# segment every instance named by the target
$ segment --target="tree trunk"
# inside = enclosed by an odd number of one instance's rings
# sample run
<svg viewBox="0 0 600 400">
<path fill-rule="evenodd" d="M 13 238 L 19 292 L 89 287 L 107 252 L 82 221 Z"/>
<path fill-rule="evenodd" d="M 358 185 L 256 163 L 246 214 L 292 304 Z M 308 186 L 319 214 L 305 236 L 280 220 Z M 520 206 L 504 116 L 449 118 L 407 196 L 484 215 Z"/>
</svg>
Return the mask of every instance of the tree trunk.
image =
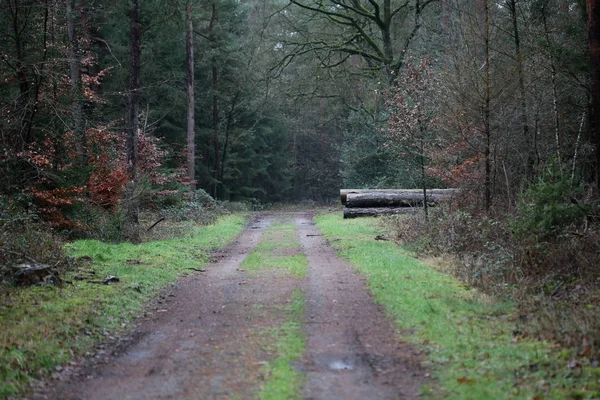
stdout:
<svg viewBox="0 0 600 400">
<path fill-rule="evenodd" d="M 29 23 L 30 6 L 22 5 L 17 2 L 8 1 L 7 4 L 8 11 L 12 18 L 11 22 L 12 38 L 14 40 L 15 54 L 15 64 L 13 67 L 19 83 L 19 95 L 15 104 L 15 114 L 20 121 L 19 132 L 20 143 L 21 148 L 33 141 L 32 128 L 32 118 L 29 116 L 34 112 L 35 108 L 31 101 L 31 86 L 28 76 L 27 65 L 25 59 L 24 27 Z M 23 21 L 21 18 L 23 13 Z"/>
<path fill-rule="evenodd" d="M 553 99 L 554 126 L 555 140 L 555 151 L 557 156 L 557 160 L 560 164 L 561 158 L 560 131 L 560 123 L 558 107 L 558 99 L 556 77 L 557 76 L 556 67 L 552 50 L 549 50 L 549 56 L 551 76 Z M 548 46 L 550 49 L 550 33 L 547 24 L 546 7 L 543 7 L 542 12 L 542 19 L 545 38 Z"/>
<path fill-rule="evenodd" d="M 219 128 L 218 95 L 217 97 L 218 77 L 218 71 L 215 58 L 213 56 L 212 63 L 212 92 L 213 90 L 212 99 L 213 103 L 212 107 L 213 131 L 214 161 L 213 190 L 212 194 L 213 198 L 218 199 L 219 197 L 219 188 L 220 184 L 219 180 L 220 172 L 220 149 L 218 132 Z M 209 37 L 214 50 L 216 46 L 216 39 L 214 31 L 214 24 L 216 20 L 216 5 L 213 1 L 212 6 L 212 13 L 209 25 Z"/>
<path fill-rule="evenodd" d="M 378 192 L 374 192 L 355 194 L 348 194 L 345 203 L 346 207 L 351 208 L 382 207 L 424 207 L 424 198 L 426 198 L 428 203 L 433 204 L 448 197 L 442 194 L 433 194 L 427 191 L 425 194 L 422 188 L 417 191 L 409 192 L 398 192 L 392 193 Z"/>
<path fill-rule="evenodd" d="M 592 141 L 594 145 L 596 155 L 594 168 L 597 187 L 600 187 L 600 5 L 598 0 L 587 0 L 588 30 L 589 45 L 590 49 L 591 93 L 590 131 Z"/>
<path fill-rule="evenodd" d="M 532 144 L 532 138 L 530 137 L 530 133 L 527 114 L 527 105 L 523 64 L 523 57 L 520 40 L 518 21 L 517 4 L 517 0 L 508 0 L 507 5 L 511 13 L 515 50 L 516 65 L 518 77 L 519 89 L 520 115 L 522 127 L 522 131 L 527 153 L 526 170 L 525 172 L 527 179 L 531 180 L 533 177 L 535 158 L 535 150 Z"/>
<path fill-rule="evenodd" d="M 230 140 L 231 129 L 233 125 L 234 112 L 241 94 L 241 91 L 238 90 L 235 95 L 232 101 L 227 117 L 227 121 L 225 129 L 225 136 L 224 140 L 221 160 L 220 165 L 220 174 L 218 178 L 219 182 L 223 182 L 224 172 L 227 160 L 229 142 Z"/>
<path fill-rule="evenodd" d="M 484 7 L 485 16 L 484 23 L 484 41 L 485 63 L 485 103 L 483 112 L 484 136 L 485 143 L 484 152 L 485 175 L 484 188 L 484 202 L 485 210 L 489 211 L 491 207 L 492 192 L 491 188 L 492 184 L 491 177 L 491 140 L 490 117 L 490 64 L 489 66 L 490 58 L 489 54 L 490 50 L 490 32 L 489 9 L 488 0 L 484 0 Z"/>
<path fill-rule="evenodd" d="M 75 139 L 75 145 L 77 161 L 80 165 L 85 164 L 85 138 L 83 114 L 83 103 L 81 83 L 81 76 L 79 56 L 79 46 L 76 27 L 75 8 L 76 5 L 75 0 L 66 0 L 66 16 L 68 40 L 68 63 L 70 75 L 70 82 L 71 108 L 73 121 L 72 124 L 72 129 Z"/>
<path fill-rule="evenodd" d="M 353 194 L 360 194 L 369 193 L 376 194 L 380 193 L 387 194 L 397 194 L 401 195 L 406 194 L 415 194 L 419 195 L 422 191 L 422 189 L 340 189 L 340 199 L 342 204 L 345 205 L 346 204 L 348 195 Z M 443 198 L 448 198 L 460 192 L 458 191 L 460 190 L 452 188 L 453 189 L 427 189 L 428 195 L 439 195 Z"/>
<path fill-rule="evenodd" d="M 124 203 L 126 218 L 125 234 L 128 239 L 135 242 L 139 240 L 139 201 L 137 191 L 137 177 L 136 175 L 138 152 L 139 111 L 140 93 L 141 55 L 141 32 L 140 9 L 140 0 L 131 0 L 131 8 L 129 9 L 130 27 L 129 57 L 130 56 L 128 83 L 128 107 L 126 137 L 126 152 L 127 172 L 129 176 L 129 181 L 124 194 Z"/>
<path fill-rule="evenodd" d="M 344 208 L 343 217 L 345 219 L 363 217 L 386 215 L 410 214 L 414 214 L 423 210 L 419 207 L 420 208 L 408 207 L 401 207 L 397 208 L 389 207 L 383 208 Z"/>
<path fill-rule="evenodd" d="M 187 75 L 187 169 L 190 188 L 194 193 L 196 187 L 195 176 L 195 112 L 195 104 L 194 97 L 195 93 L 194 60 L 194 52 L 192 10 L 192 1 L 189 0 L 186 9 L 186 20 L 187 24 L 186 39 L 186 53 Z"/>
</svg>

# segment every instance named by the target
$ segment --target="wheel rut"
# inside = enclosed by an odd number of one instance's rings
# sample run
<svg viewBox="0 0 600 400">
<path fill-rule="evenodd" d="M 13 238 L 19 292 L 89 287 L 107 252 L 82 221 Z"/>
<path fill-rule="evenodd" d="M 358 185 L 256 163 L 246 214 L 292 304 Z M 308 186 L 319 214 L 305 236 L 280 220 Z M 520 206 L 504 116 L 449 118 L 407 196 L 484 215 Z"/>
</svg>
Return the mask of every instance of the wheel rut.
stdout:
<svg viewBox="0 0 600 400">
<path fill-rule="evenodd" d="M 408 399 L 418 397 L 424 380 L 424 373 L 421 368 L 419 355 L 413 347 L 404 343 L 399 339 L 397 330 L 385 313 L 382 307 L 375 303 L 366 289 L 364 279 L 357 274 L 353 267 L 338 257 L 335 251 L 320 234 L 310 215 L 299 215 L 296 219 L 299 239 L 309 262 L 308 277 L 305 287 L 306 302 L 305 327 L 307 338 L 307 349 L 304 359 L 304 367 L 307 379 L 303 395 L 305 399 Z"/>
</svg>

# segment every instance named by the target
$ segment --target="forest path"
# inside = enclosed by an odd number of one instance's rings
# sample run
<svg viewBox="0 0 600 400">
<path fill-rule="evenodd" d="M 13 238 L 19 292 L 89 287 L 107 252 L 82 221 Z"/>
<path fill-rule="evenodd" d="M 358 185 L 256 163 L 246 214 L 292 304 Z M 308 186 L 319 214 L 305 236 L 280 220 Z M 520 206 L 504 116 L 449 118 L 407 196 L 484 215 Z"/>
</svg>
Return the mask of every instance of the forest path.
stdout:
<svg viewBox="0 0 600 400">
<path fill-rule="evenodd" d="M 404 399 L 417 397 L 424 378 L 419 366 L 419 355 L 409 346 L 399 340 L 393 323 L 385 316 L 383 308 L 374 302 L 365 287 L 365 282 L 350 265 L 336 256 L 335 252 L 321 236 L 309 212 L 258 215 L 234 243 L 216 254 L 205 272 L 184 278 L 150 308 L 155 311 L 139 325 L 131 342 L 101 362 L 92 363 L 76 377 L 49 392 L 36 394 L 34 398 L 82 400 L 135 399 L 253 399 L 269 377 L 265 373 L 265 367 L 276 355 L 268 333 L 285 322 L 296 292 L 303 291 L 305 302 L 302 328 L 306 338 L 306 349 L 302 358 L 293 363 L 293 369 L 306 376 L 305 384 L 299 396 L 306 399 Z M 308 260 L 307 278 L 300 278 L 275 270 L 245 271 L 240 268 L 245 258 L 268 239 L 277 246 L 278 229 L 269 229 L 270 225 L 283 222 L 296 227 L 291 239 Z"/>
</svg>

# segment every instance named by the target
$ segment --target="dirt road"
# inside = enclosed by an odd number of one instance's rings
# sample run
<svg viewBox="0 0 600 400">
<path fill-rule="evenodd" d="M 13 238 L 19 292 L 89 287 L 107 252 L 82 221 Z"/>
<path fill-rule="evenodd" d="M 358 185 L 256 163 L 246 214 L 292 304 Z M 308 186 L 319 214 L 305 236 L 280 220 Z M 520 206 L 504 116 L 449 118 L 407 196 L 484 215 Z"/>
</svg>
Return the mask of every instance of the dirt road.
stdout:
<svg viewBox="0 0 600 400">
<path fill-rule="evenodd" d="M 416 351 L 399 340 L 392 322 L 385 315 L 381 306 L 375 304 L 366 290 L 364 280 L 356 274 L 351 266 L 339 258 L 323 238 L 308 213 L 287 213 L 257 216 L 235 243 L 215 255 L 207 271 L 184 278 L 149 308 L 149 316 L 140 324 L 127 345 L 106 351 L 111 355 L 87 366 L 68 382 L 44 393 L 37 393 L 34 398 L 83 400 L 120 399 L 253 399 L 269 377 L 265 376 L 264 367 L 275 355 L 266 332 L 286 320 L 294 292 L 303 291 L 305 302 L 302 328 L 306 338 L 306 349 L 302 358 L 294 362 L 293 367 L 305 376 L 304 388 L 298 394 L 299 399 L 405 399 L 417 397 L 425 380 Z M 278 230 L 269 228 L 275 224 L 295 224 L 293 240 L 308 260 L 307 277 L 299 278 L 276 270 L 246 271 L 240 267 L 245 258 L 264 240 L 266 232 L 276 248 Z"/>
</svg>

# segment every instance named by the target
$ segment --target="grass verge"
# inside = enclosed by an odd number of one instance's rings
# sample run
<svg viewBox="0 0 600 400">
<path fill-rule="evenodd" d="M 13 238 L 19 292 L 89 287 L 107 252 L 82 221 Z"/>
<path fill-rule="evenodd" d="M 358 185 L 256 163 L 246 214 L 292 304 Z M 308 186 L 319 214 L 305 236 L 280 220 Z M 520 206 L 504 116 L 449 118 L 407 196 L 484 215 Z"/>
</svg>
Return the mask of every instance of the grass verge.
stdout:
<svg viewBox="0 0 600 400">
<path fill-rule="evenodd" d="M 305 348 L 305 338 L 301 326 L 304 307 L 304 294 L 298 288 L 293 294 L 292 303 L 288 308 L 289 317 L 287 321 L 278 327 L 270 330 L 267 335 L 273 343 L 270 350 L 276 353 L 276 357 L 265 365 L 263 374 L 266 378 L 266 381 L 257 396 L 262 400 L 300 399 L 300 391 L 304 381 L 304 375 L 293 368 L 292 364 L 302 356 Z"/>
<path fill-rule="evenodd" d="M 411 257 L 410 253 L 392 243 L 373 240 L 381 232 L 373 219 L 343 220 L 339 215 L 323 215 L 316 218 L 318 227 L 341 255 L 349 260 L 367 278 L 369 287 L 378 302 L 385 306 L 387 311 L 407 334 L 406 338 L 427 350 L 428 363 L 435 372 L 442 390 L 434 389 L 425 390 L 430 398 L 476 399 L 598 398 L 600 381 L 600 368 L 584 366 L 576 361 L 578 356 L 551 343 L 533 341 L 519 336 L 515 329 L 514 310 L 511 304 L 490 299 L 448 275 L 441 273 Z"/>
<path fill-rule="evenodd" d="M 78 241 L 69 245 L 67 250 L 73 257 L 86 257 L 86 267 L 69 272 L 63 277 L 68 283 L 62 287 L 44 286 L 21 288 L 8 288 L 8 293 L 0 307 L 0 399 L 24 392 L 31 380 L 46 376 L 78 355 L 84 354 L 92 346 L 118 330 L 125 328 L 151 297 L 167 285 L 194 268 L 199 269 L 208 263 L 208 251 L 226 245 L 243 229 L 244 218 L 240 216 L 225 216 L 214 225 L 197 228 L 190 238 L 158 241 L 134 245 L 127 243 L 109 244 L 93 240 Z M 89 283 L 102 280 L 108 275 L 119 276 L 120 282 L 108 285 Z"/>
</svg>

